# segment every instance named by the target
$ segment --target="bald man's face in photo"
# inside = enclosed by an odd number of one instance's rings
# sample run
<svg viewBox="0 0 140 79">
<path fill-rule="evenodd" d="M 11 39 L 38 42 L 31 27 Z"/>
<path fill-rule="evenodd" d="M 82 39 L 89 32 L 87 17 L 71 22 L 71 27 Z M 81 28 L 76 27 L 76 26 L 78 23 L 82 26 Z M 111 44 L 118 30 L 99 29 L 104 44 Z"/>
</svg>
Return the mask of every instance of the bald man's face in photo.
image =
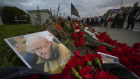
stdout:
<svg viewBox="0 0 140 79">
<path fill-rule="evenodd" d="M 41 37 L 37 40 L 36 40 L 28 45 L 29 50 L 27 51 L 34 53 L 38 54 L 37 55 L 46 59 L 49 59 L 51 55 L 51 44 L 49 40 L 43 37 Z"/>
</svg>

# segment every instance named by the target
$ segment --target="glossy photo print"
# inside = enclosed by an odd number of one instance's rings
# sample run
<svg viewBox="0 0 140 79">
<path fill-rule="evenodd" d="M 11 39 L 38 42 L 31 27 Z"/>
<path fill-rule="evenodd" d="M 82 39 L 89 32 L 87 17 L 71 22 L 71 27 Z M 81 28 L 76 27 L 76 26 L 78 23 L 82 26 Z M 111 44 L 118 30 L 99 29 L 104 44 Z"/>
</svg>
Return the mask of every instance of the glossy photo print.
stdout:
<svg viewBox="0 0 140 79">
<path fill-rule="evenodd" d="M 53 74 L 61 73 L 66 64 L 70 59 L 72 55 L 70 51 L 56 38 L 50 33 L 48 31 L 44 31 L 42 32 L 41 32 L 25 35 L 14 37 L 8 38 L 4 40 L 8 43 L 8 44 L 15 52 L 19 57 L 26 65 L 26 66 L 30 68 L 39 70 Z"/>
</svg>

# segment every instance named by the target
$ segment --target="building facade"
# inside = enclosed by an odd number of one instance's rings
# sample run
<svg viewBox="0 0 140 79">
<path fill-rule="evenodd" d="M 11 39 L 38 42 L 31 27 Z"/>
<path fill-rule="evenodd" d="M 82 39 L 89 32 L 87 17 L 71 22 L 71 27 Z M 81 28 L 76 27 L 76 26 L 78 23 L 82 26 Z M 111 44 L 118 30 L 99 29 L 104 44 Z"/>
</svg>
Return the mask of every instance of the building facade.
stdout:
<svg viewBox="0 0 140 79">
<path fill-rule="evenodd" d="M 50 12 L 48 9 L 43 9 L 41 10 L 27 10 L 27 11 L 29 14 L 32 25 L 36 25 L 37 23 L 37 15 L 39 12 L 41 20 L 41 25 L 43 25 L 47 22 L 45 21 L 48 20 L 51 13 Z"/>
</svg>

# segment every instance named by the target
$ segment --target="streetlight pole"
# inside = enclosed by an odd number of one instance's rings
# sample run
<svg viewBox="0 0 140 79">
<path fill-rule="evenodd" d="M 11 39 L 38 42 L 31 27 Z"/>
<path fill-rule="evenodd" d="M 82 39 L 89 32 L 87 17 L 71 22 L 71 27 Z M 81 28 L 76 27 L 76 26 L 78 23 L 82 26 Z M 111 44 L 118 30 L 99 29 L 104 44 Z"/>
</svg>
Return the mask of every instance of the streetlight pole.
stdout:
<svg viewBox="0 0 140 79">
<path fill-rule="evenodd" d="M 121 4 L 120 9 L 122 7 L 123 1 L 123 0 L 121 2 Z"/>
</svg>

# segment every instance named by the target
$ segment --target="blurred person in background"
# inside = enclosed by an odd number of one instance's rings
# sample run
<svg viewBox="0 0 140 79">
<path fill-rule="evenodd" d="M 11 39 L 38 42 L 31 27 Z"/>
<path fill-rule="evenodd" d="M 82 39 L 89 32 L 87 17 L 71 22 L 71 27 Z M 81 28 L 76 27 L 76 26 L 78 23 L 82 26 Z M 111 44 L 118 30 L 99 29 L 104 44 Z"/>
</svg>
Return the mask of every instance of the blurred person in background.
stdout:
<svg viewBox="0 0 140 79">
<path fill-rule="evenodd" d="M 127 12 L 127 8 L 123 7 L 121 8 L 123 12 L 122 15 L 123 19 L 122 20 L 122 27 L 120 28 L 123 28 L 124 24 L 125 21 L 128 13 Z"/>
<path fill-rule="evenodd" d="M 116 13 L 112 12 L 109 17 L 108 20 L 110 26 L 112 29 L 112 24 L 115 14 Z"/>
<path fill-rule="evenodd" d="M 122 28 L 123 20 L 123 12 L 121 8 L 119 11 L 119 13 L 118 24 L 118 28 L 121 29 Z"/>
<path fill-rule="evenodd" d="M 107 18 L 108 20 L 108 14 L 106 14 L 103 16 L 104 20 L 104 27 L 107 27 L 108 23 Z"/>
<path fill-rule="evenodd" d="M 104 20 L 103 15 L 101 18 L 101 26 L 103 26 Z"/>
<path fill-rule="evenodd" d="M 100 26 L 101 22 L 101 16 L 99 16 L 98 19 L 98 26 Z"/>
<path fill-rule="evenodd" d="M 90 20 L 87 16 L 86 20 L 86 24 L 89 25 L 90 21 Z"/>
<path fill-rule="evenodd" d="M 94 17 L 92 17 L 90 22 L 91 26 L 95 26 Z"/>
<path fill-rule="evenodd" d="M 112 28 L 116 28 L 116 24 L 118 29 L 119 25 L 119 22 L 118 24 L 119 20 L 119 11 L 117 11 L 116 10 L 115 15 L 113 19 Z"/>
<path fill-rule="evenodd" d="M 139 2 L 135 2 L 137 3 L 134 3 L 134 5 L 131 9 L 128 16 L 128 20 L 127 27 L 124 29 L 129 29 L 129 28 L 131 24 L 131 29 L 132 31 L 134 27 L 134 23 L 136 18 L 140 12 L 140 7 L 138 6 L 139 4 Z"/>
</svg>

